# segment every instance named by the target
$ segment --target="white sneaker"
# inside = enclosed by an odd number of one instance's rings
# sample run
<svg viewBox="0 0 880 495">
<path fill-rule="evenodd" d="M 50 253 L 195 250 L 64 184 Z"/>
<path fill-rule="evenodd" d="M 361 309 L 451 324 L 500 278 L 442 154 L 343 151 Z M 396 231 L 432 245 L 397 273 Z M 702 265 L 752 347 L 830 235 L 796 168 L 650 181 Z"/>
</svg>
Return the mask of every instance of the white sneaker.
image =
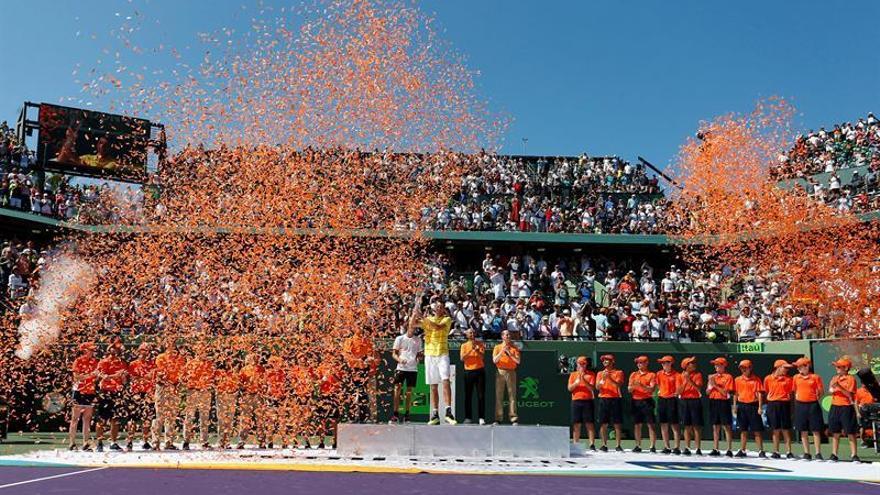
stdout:
<svg viewBox="0 0 880 495">
<path fill-rule="evenodd" d="M 485 420 L 483 418 L 479 418 L 479 422 L 478 420 L 479 425 L 485 425 Z"/>
</svg>

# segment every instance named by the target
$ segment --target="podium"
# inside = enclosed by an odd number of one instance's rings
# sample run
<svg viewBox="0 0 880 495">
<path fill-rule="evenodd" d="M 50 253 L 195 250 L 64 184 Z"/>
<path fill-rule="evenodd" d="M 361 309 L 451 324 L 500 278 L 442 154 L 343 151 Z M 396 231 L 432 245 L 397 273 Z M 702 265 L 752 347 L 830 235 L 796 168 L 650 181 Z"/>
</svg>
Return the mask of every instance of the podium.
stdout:
<svg viewBox="0 0 880 495">
<path fill-rule="evenodd" d="M 359 424 L 339 424 L 336 450 L 343 456 L 401 456 L 478 458 L 493 457 L 516 458 L 566 458 L 570 456 L 568 427 L 543 426 L 473 425 L 440 425 L 430 426 L 423 424 L 391 425 Z"/>
</svg>

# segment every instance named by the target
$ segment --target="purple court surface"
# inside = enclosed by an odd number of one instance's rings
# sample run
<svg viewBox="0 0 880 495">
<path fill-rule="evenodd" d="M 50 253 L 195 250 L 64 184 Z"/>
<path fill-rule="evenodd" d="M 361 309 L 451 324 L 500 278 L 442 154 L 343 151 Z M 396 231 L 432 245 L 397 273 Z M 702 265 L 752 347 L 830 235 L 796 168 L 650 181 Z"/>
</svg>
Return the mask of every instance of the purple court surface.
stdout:
<svg viewBox="0 0 880 495">
<path fill-rule="evenodd" d="M 867 483 L 786 481 L 782 480 L 742 480 L 596 477 L 512 475 L 400 474 L 279 471 L 252 471 L 122 468 L 91 468 L 1 467 L 0 472 L 0 494 L 111 494 L 144 495 L 160 494 L 265 495 L 307 493 L 325 495 L 356 493 L 360 495 L 417 494 L 431 495 L 537 493 L 579 493 L 677 495 L 696 493 L 715 495 L 761 493 L 778 495 L 880 494 L 880 485 Z"/>
</svg>

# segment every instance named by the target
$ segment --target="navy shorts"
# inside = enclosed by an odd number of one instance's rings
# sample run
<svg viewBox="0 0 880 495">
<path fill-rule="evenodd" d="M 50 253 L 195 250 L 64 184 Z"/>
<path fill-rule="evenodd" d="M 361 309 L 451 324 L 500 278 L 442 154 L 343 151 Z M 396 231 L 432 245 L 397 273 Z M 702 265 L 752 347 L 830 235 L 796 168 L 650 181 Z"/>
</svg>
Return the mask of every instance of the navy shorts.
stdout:
<svg viewBox="0 0 880 495">
<path fill-rule="evenodd" d="M 767 404 L 767 416 L 769 428 L 773 430 L 788 430 L 792 428 L 791 409 L 791 403 L 787 401 L 769 401 Z"/>
<path fill-rule="evenodd" d="M 394 378 L 394 384 L 403 384 L 407 387 L 414 388 L 417 383 L 417 371 L 412 371 L 396 370 Z"/>
<path fill-rule="evenodd" d="M 678 424 L 678 400 L 673 397 L 671 398 L 658 398 L 658 419 L 661 424 Z"/>
<path fill-rule="evenodd" d="M 731 426 L 733 421 L 732 414 L 732 407 L 730 399 L 709 399 L 709 424 L 713 425 L 724 425 Z"/>
<path fill-rule="evenodd" d="M 79 406 L 86 407 L 91 407 L 95 405 L 96 399 L 96 394 L 85 394 L 79 391 L 73 391 L 72 399 L 74 404 Z"/>
<path fill-rule="evenodd" d="M 105 421 L 113 419 L 117 419 L 118 415 L 117 410 L 122 405 L 121 394 L 120 392 L 110 392 L 104 391 L 99 395 L 96 410 L 96 414 L 99 419 Z"/>
<path fill-rule="evenodd" d="M 598 424 L 622 424 L 622 398 L 599 398 L 599 407 Z"/>
<path fill-rule="evenodd" d="M 571 403 L 571 410 L 572 424 L 577 423 L 587 424 L 588 423 L 595 423 L 594 400 L 591 399 L 587 400 L 573 400 Z"/>
<path fill-rule="evenodd" d="M 737 408 L 737 429 L 741 432 L 762 432 L 764 428 L 763 422 L 758 407 L 758 402 L 753 403 L 738 403 Z"/>
<path fill-rule="evenodd" d="M 820 406 L 818 401 L 812 402 L 795 402 L 794 411 L 794 428 L 800 432 L 819 432 L 823 430 L 824 423 Z"/>
<path fill-rule="evenodd" d="M 633 423 L 638 424 L 644 423 L 651 424 L 655 423 L 656 421 L 654 410 L 654 401 L 651 399 L 632 399 L 631 404 Z"/>
<path fill-rule="evenodd" d="M 701 399 L 697 398 L 686 398 L 679 400 L 679 414 L 680 424 L 683 426 L 702 426 L 703 424 L 702 406 Z"/>
<path fill-rule="evenodd" d="M 842 433 L 847 435 L 856 434 L 858 431 L 858 424 L 853 406 L 832 405 L 828 417 L 828 427 L 831 434 Z"/>
</svg>

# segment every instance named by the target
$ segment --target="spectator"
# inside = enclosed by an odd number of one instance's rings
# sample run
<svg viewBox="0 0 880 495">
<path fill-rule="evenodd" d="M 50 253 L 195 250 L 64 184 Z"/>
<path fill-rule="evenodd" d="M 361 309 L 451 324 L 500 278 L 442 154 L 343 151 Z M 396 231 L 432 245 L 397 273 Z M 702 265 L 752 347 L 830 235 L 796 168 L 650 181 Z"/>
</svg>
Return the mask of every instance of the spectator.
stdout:
<svg viewBox="0 0 880 495">
<path fill-rule="evenodd" d="M 495 388 L 496 392 L 495 409 L 495 423 L 500 424 L 504 418 L 503 400 L 506 393 L 509 409 L 509 419 L 512 425 L 518 425 L 517 402 L 517 375 L 516 370 L 520 363 L 521 353 L 519 349 L 510 339 L 510 334 L 507 330 L 501 333 L 502 341 L 493 348 L 493 361 L 496 367 L 496 377 Z"/>
</svg>

